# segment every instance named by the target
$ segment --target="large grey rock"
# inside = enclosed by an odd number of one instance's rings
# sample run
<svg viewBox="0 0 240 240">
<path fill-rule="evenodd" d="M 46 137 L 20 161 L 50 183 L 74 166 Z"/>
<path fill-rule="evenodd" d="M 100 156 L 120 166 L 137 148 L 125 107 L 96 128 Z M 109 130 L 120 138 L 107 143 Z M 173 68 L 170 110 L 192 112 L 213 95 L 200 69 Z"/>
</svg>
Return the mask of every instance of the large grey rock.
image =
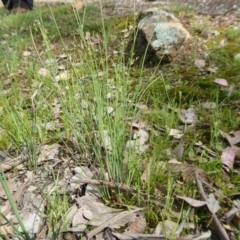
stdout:
<svg viewBox="0 0 240 240">
<path fill-rule="evenodd" d="M 171 13 L 166 10 L 153 8 L 147 10 L 140 15 L 140 20 L 138 24 L 138 33 L 136 41 L 135 52 L 136 55 L 141 58 L 144 56 L 146 57 L 146 61 L 150 62 L 154 62 L 164 60 L 170 60 L 178 54 L 181 54 L 180 50 L 182 45 L 191 37 L 190 33 L 186 30 L 178 19 Z"/>
</svg>

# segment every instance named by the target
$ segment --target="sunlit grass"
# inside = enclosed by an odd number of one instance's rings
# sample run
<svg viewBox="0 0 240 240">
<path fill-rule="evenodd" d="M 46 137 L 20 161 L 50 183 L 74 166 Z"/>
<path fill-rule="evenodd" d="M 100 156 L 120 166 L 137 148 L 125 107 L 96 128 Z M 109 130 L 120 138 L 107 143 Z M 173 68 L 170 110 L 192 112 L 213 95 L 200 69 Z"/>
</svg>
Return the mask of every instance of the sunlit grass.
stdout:
<svg viewBox="0 0 240 240">
<path fill-rule="evenodd" d="M 106 204 L 112 205 L 111 199 L 115 199 L 119 205 L 137 205 L 145 208 L 148 225 L 148 230 L 155 227 L 161 219 L 174 219 L 179 223 L 180 219 L 172 216 L 170 210 L 174 205 L 174 196 L 178 194 L 196 196 L 196 188 L 190 184 L 177 184 L 183 181 L 181 171 L 173 172 L 162 166 L 175 157 L 172 150 L 179 143 L 168 135 L 170 129 L 180 129 L 185 131 L 184 140 L 187 146 L 180 160 L 185 164 L 196 164 L 207 172 L 217 171 L 208 177 L 221 182 L 219 154 L 210 163 L 205 153 L 196 154 L 193 150 L 194 142 L 201 141 L 214 151 L 221 151 L 223 142 L 219 135 L 219 130 L 231 131 L 238 128 L 240 119 L 234 108 L 228 106 L 230 100 L 240 101 L 236 95 L 228 96 L 228 92 L 211 82 L 218 74 L 197 75 L 201 71 L 194 66 L 190 69 L 176 64 L 146 68 L 142 62 L 133 66 L 134 58 L 131 51 L 127 60 L 124 52 L 128 42 L 113 23 L 122 19 L 104 20 L 101 11 L 94 6 L 87 7 L 81 12 L 73 11 L 71 7 L 58 5 L 55 9 L 49 6 L 37 9 L 25 15 L 1 15 L 1 22 L 4 27 L 0 31 L 0 38 L 4 41 L 0 48 L 1 92 L 10 91 L 0 95 L 1 112 L 0 127 L 0 148 L 2 152 L 10 146 L 13 153 L 24 151 L 26 159 L 24 163 L 28 170 L 37 173 L 45 166 L 38 165 L 39 146 L 51 143 L 60 143 L 64 149 L 64 154 L 68 154 L 77 166 L 92 165 L 98 170 L 94 177 L 101 180 L 126 184 L 134 189 L 133 193 L 126 193 L 122 191 L 111 191 L 107 188 L 99 192 Z M 44 213 L 49 225 L 49 236 L 60 237 L 61 232 L 66 226 L 64 218 L 69 206 L 70 197 L 55 190 L 52 195 L 41 191 L 47 203 L 47 208 Z M 220 49 L 212 49 L 210 59 L 225 67 L 218 72 L 220 77 L 228 77 L 239 87 L 237 80 L 238 61 L 232 60 L 238 46 L 234 46 L 234 53 L 229 45 Z M 133 151 L 125 151 L 126 142 L 132 139 L 131 122 L 146 120 L 150 135 L 149 148 L 145 153 L 137 153 Z M 197 125 L 210 125 L 207 130 L 188 131 L 188 126 L 182 123 L 179 117 L 179 111 L 194 106 L 199 116 Z M 163 199 L 158 189 L 161 184 L 167 188 L 161 207 L 164 206 L 165 211 L 161 212 L 157 203 Z M 150 161 L 152 158 L 151 173 L 146 183 L 142 181 L 142 175 Z M 230 29 L 226 35 L 233 42 L 238 39 L 238 30 Z M 216 102 L 216 109 L 204 110 L 201 104 L 206 101 Z M 199 36 L 207 27 L 196 24 L 191 27 Z M 195 14 L 191 9 L 176 7 L 175 12 L 187 11 L 190 18 Z M 38 73 L 41 68 L 48 69 L 48 75 L 44 76 Z M 138 106 L 141 102 L 149 110 L 140 112 Z M 188 211 L 180 207 L 180 215 L 188 216 Z M 119 48 L 119 55 L 113 55 L 114 46 Z M 101 39 L 93 45 L 91 37 Z M 50 123 L 56 124 L 52 130 L 47 129 Z M 24 51 L 30 51 L 28 58 L 23 56 Z M 234 174 L 234 182 L 238 184 L 239 178 Z M 24 226 L 21 226 L 27 240 L 29 236 L 24 231 Z M 58 77 L 64 72 L 67 72 L 62 79 Z M 195 51 L 190 57 L 192 62 L 195 56 Z M 7 78 L 11 80 L 9 84 L 4 83 Z M 56 187 L 59 181 L 55 178 Z M 164 163 L 160 168 L 159 162 Z M 4 186 L 4 177 L 1 182 Z"/>
</svg>

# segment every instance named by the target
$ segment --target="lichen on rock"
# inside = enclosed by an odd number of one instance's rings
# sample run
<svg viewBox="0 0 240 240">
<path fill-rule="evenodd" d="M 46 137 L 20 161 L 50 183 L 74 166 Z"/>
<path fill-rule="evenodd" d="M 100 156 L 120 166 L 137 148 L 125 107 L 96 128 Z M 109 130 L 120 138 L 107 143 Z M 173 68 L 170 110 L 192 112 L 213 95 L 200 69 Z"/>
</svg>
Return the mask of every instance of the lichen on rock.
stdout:
<svg viewBox="0 0 240 240">
<path fill-rule="evenodd" d="M 138 27 L 139 35 L 137 39 L 140 43 L 136 45 L 141 47 L 140 52 L 144 52 L 142 48 L 150 48 L 150 53 L 156 57 L 160 60 L 164 58 L 170 59 L 176 56 L 185 40 L 191 38 L 190 33 L 186 30 L 178 19 L 171 13 L 163 9 L 159 9 L 153 8 L 155 9 L 149 9 L 142 13 L 143 18 L 139 22 Z M 152 61 L 151 60 L 151 56 L 148 55 L 148 60 Z M 146 42 L 146 45 L 141 44 Z M 138 57 L 140 55 L 137 53 Z M 137 49 L 134 50 L 138 51 Z"/>
<path fill-rule="evenodd" d="M 177 37 L 180 33 L 179 29 L 177 28 L 170 28 L 164 24 L 160 23 L 155 27 L 155 34 L 157 39 L 152 42 L 152 46 L 155 48 L 158 48 L 168 44 L 172 44 L 177 42 Z"/>
</svg>

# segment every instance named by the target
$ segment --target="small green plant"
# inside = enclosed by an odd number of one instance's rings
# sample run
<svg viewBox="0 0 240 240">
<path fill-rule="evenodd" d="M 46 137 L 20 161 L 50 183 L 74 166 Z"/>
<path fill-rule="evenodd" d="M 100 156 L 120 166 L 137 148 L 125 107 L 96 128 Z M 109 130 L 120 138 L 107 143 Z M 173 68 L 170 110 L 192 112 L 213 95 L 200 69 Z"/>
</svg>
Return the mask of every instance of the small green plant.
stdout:
<svg viewBox="0 0 240 240">
<path fill-rule="evenodd" d="M 240 29 L 237 27 L 233 27 L 229 28 L 229 29 L 227 33 L 227 37 L 230 41 L 239 40 L 240 38 Z"/>
</svg>

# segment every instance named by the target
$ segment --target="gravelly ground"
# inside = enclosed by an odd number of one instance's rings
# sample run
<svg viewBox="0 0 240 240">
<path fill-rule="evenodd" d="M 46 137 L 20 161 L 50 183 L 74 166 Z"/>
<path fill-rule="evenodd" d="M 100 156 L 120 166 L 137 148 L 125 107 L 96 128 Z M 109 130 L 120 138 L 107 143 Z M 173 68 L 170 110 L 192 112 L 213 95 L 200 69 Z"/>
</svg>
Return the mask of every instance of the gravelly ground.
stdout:
<svg viewBox="0 0 240 240">
<path fill-rule="evenodd" d="M 154 0 L 146 2 L 148 3 L 147 5 L 151 4 L 162 3 L 166 5 L 167 4 L 189 5 L 195 8 L 198 12 L 202 13 L 211 14 L 223 14 L 230 10 L 234 9 L 240 12 L 240 0 L 158 0 L 152 1 Z M 122 11 L 127 10 L 125 11 L 129 11 L 134 7 L 134 3 L 138 8 L 138 9 L 142 9 L 145 7 L 146 1 L 147 0 L 101 0 L 103 2 L 110 2 L 116 5 L 116 12 Z M 78 1 L 76 0 L 35 0 L 35 3 L 42 2 L 54 3 L 57 2 L 70 3 Z M 81 0 L 86 3 L 95 2 L 99 2 L 100 0 Z M 2 5 L 1 3 L 0 1 L 0 5 Z"/>
</svg>

